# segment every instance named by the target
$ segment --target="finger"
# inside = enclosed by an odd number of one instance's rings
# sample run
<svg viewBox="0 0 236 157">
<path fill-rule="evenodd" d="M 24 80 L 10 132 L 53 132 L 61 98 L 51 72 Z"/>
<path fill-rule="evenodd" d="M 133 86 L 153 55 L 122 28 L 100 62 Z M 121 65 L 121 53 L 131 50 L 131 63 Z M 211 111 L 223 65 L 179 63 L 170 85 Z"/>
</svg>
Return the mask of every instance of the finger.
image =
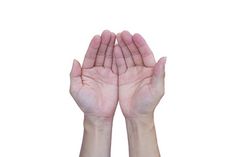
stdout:
<svg viewBox="0 0 236 157">
<path fill-rule="evenodd" d="M 157 63 L 156 63 L 154 67 L 153 74 L 151 82 L 152 86 L 156 87 L 158 90 L 159 91 L 165 92 L 164 91 L 164 85 L 165 71 L 166 57 L 162 57 L 162 59 L 161 57 Z"/>
<path fill-rule="evenodd" d="M 113 51 L 112 56 L 113 54 L 112 61 L 112 72 L 116 74 L 118 74 L 118 71 L 115 57 L 115 53 Z"/>
<path fill-rule="evenodd" d="M 143 62 L 142 57 L 138 49 L 133 41 L 132 36 L 128 31 L 125 31 L 121 33 L 121 35 L 122 39 L 128 48 L 131 53 L 133 60 L 134 61 L 135 65 L 143 65 Z"/>
<path fill-rule="evenodd" d="M 79 62 L 75 59 L 74 58 L 72 68 L 70 73 L 70 77 L 75 78 L 76 77 L 80 77 L 81 75 L 81 66 Z"/>
<path fill-rule="evenodd" d="M 101 43 L 96 57 L 95 66 L 103 66 L 104 64 L 105 55 L 109 42 L 110 42 L 111 32 L 107 30 L 103 31 L 103 32 L 101 36 Z"/>
<path fill-rule="evenodd" d="M 113 67 L 112 66 L 113 52 L 115 42 L 116 36 L 114 33 L 111 33 L 111 38 L 105 54 L 105 56 L 104 67 L 109 68 Z"/>
<path fill-rule="evenodd" d="M 150 66 L 154 66 L 156 62 L 155 61 L 154 55 L 153 54 L 151 50 L 144 39 L 141 35 L 136 33 L 136 34 L 133 35 L 133 40 L 138 49 L 141 54 L 144 65 L 149 67 Z"/>
<path fill-rule="evenodd" d="M 125 72 L 127 68 L 126 65 L 125 58 L 123 56 L 121 49 L 117 44 L 114 49 L 114 53 L 117 67 L 118 71 L 118 74 L 121 74 Z"/>
<path fill-rule="evenodd" d="M 82 74 L 81 67 L 80 63 L 76 60 L 74 59 L 72 68 L 70 74 L 70 92 L 73 93 L 81 87 L 82 87 L 82 81 L 81 76 Z"/>
<path fill-rule="evenodd" d="M 131 67 L 135 65 L 132 57 L 131 53 L 128 48 L 123 41 L 121 37 L 121 35 L 119 32 L 117 35 L 117 40 L 119 45 L 121 49 L 126 63 L 127 67 Z"/>
<path fill-rule="evenodd" d="M 92 68 L 94 66 L 97 53 L 99 47 L 101 42 L 101 37 L 98 35 L 96 35 L 96 37 L 95 35 L 91 41 L 85 56 L 83 63 L 82 68 Z"/>
</svg>

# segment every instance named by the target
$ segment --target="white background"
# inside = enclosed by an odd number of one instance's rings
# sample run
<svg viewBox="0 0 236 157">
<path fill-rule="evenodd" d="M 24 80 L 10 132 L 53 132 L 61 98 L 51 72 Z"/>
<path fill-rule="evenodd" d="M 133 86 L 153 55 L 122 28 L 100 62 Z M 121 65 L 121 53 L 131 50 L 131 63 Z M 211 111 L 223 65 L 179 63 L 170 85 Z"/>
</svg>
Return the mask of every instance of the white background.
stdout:
<svg viewBox="0 0 236 157">
<path fill-rule="evenodd" d="M 133 1 L 121 0 L 117 1 L 107 0 L 91 1 L 67 0 L 0 0 L 0 157 L 77 157 L 79 153 L 83 130 L 83 115 L 69 94 L 69 74 L 73 58 L 77 58 L 81 63 L 92 35 L 101 33 L 105 28 L 117 33 L 123 30 L 128 30 L 132 33 L 138 32 L 144 36 L 155 54 L 156 58 L 167 55 L 166 76 L 166 94 L 157 108 L 155 114 L 156 128 L 160 150 L 163 157 L 236 157 L 236 128 L 235 124 L 236 116 L 236 77 L 235 73 L 236 61 L 236 6 L 234 0 L 173 0 Z M 112 157 L 128 157 L 128 147 L 124 119 L 119 108 L 117 108 L 113 130 Z"/>
</svg>

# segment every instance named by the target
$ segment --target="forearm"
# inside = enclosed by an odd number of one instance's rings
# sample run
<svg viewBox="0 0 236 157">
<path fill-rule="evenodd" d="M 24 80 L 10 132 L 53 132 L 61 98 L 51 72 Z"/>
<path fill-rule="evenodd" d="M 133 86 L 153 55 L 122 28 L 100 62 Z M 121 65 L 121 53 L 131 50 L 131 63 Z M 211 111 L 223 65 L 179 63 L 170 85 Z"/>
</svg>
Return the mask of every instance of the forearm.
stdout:
<svg viewBox="0 0 236 157">
<path fill-rule="evenodd" d="M 129 148 L 129 156 L 132 157 L 160 157 L 157 141 L 155 128 L 153 116 L 143 116 L 145 117 L 133 118 L 126 118 L 126 123 L 128 136 Z"/>
<path fill-rule="evenodd" d="M 112 119 L 106 118 L 97 117 L 91 116 L 85 116 L 84 119 L 84 130 L 83 141 L 80 153 L 80 157 L 110 157 L 111 140 L 112 126 Z"/>
</svg>

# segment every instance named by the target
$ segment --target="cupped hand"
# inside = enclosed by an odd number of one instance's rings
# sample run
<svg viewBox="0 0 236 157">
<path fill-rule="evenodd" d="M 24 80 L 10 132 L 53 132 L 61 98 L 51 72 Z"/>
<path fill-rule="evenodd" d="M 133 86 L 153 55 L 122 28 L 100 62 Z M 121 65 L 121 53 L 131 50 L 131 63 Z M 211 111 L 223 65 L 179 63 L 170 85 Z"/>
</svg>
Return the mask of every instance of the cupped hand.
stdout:
<svg viewBox="0 0 236 157">
<path fill-rule="evenodd" d="M 114 51 L 116 62 L 118 68 L 119 82 L 119 102 L 123 113 L 125 117 L 135 117 L 143 115 L 152 115 L 155 108 L 161 99 L 164 94 L 164 86 L 165 64 L 167 58 L 163 57 L 156 63 L 154 56 L 151 50 L 141 35 L 137 34 L 131 35 L 129 32 L 125 31 L 124 32 L 117 34 L 118 45 L 115 46 Z"/>
<path fill-rule="evenodd" d="M 113 55 L 113 51 L 116 35 L 112 32 L 105 30 L 100 37 L 99 35 L 94 36 L 90 43 L 89 47 L 85 56 L 82 67 L 78 61 L 74 60 L 72 69 L 70 75 L 71 80 L 70 85 L 70 92 L 72 96 L 85 115 L 89 115 L 108 118 L 112 118 L 114 114 L 118 101 L 118 79 L 117 70 Z"/>
</svg>

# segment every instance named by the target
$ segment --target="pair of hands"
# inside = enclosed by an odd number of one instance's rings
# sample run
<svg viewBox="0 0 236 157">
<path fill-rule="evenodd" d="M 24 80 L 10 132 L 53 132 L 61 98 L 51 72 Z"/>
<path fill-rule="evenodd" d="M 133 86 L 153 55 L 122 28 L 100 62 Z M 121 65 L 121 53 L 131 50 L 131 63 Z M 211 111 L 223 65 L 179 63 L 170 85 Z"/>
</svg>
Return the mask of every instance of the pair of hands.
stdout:
<svg viewBox="0 0 236 157">
<path fill-rule="evenodd" d="M 91 116 L 100 117 L 108 119 L 113 119 L 118 100 L 125 118 L 133 118 L 152 115 L 155 108 L 164 94 L 164 84 L 165 66 L 166 58 L 162 57 L 157 63 L 155 60 L 154 55 L 142 36 L 138 34 L 131 35 L 129 32 L 125 31 L 116 35 L 108 30 L 104 30 L 100 37 L 99 35 L 94 36 L 91 41 L 84 59 L 82 67 L 78 61 L 74 60 L 72 69 L 70 75 L 71 82 L 70 87 L 70 93 L 78 105 L 86 116 Z M 118 43 L 116 46 L 115 42 L 117 38 Z"/>
</svg>

